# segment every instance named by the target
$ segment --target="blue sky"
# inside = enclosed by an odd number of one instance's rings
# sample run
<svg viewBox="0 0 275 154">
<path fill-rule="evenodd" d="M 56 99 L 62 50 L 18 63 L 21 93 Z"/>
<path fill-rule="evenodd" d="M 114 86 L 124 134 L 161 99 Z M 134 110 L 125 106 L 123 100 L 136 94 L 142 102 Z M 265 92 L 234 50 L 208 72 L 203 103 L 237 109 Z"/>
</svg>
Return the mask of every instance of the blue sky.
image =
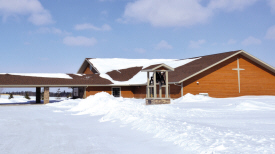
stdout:
<svg viewBox="0 0 275 154">
<path fill-rule="evenodd" d="M 0 72 L 5 73 L 76 73 L 85 58 L 170 58 L 181 59 L 242 49 L 275 67 L 275 0 L 128 0 L 38 0 L 0 0 L 0 53 Z"/>
</svg>

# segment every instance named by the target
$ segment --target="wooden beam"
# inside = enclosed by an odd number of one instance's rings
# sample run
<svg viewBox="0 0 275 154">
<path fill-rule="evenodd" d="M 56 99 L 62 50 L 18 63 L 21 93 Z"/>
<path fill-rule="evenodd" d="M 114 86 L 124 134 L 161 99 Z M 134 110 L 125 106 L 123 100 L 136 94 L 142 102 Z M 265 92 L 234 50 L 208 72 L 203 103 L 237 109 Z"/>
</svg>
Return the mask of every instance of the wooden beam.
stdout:
<svg viewBox="0 0 275 154">
<path fill-rule="evenodd" d="M 36 87 L 36 103 L 41 103 L 41 87 Z"/>
<path fill-rule="evenodd" d="M 83 99 L 87 98 L 86 97 L 86 88 L 88 87 L 83 87 L 84 95 L 83 94 Z"/>
<path fill-rule="evenodd" d="M 146 92 L 147 90 L 146 98 L 150 98 L 150 89 L 149 85 L 150 83 L 150 79 L 149 72 L 147 72 L 147 83 Z"/>
<path fill-rule="evenodd" d="M 183 95 L 183 83 L 181 83 L 181 98 Z"/>
<path fill-rule="evenodd" d="M 153 76 L 154 80 L 154 98 L 157 98 L 156 87 L 156 71 L 154 71 L 154 78 Z"/>
<path fill-rule="evenodd" d="M 166 75 L 165 80 L 166 86 L 165 89 L 166 87 L 165 93 L 166 91 L 165 97 L 168 98 L 169 97 L 168 94 L 168 71 L 166 71 L 165 74 Z"/>
<path fill-rule="evenodd" d="M 159 98 L 162 98 L 162 89 L 161 82 L 159 82 Z"/>
</svg>

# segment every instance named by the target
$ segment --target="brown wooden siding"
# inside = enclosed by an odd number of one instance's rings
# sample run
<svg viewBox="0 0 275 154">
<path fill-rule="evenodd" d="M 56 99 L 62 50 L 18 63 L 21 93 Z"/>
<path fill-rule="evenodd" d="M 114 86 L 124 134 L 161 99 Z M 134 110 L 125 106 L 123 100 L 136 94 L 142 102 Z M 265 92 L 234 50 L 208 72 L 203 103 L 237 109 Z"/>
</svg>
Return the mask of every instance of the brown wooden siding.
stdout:
<svg viewBox="0 0 275 154">
<path fill-rule="evenodd" d="M 89 65 L 88 65 L 85 70 L 83 74 L 95 74 L 90 70 Z"/>
<path fill-rule="evenodd" d="M 275 95 L 275 75 L 248 59 L 242 56 L 238 56 L 240 58 L 239 61 L 240 68 L 246 69 L 240 72 L 241 91 L 239 94 L 238 79 L 238 75 L 236 70 L 232 70 L 233 68 L 237 68 L 237 55 L 236 56 L 219 65 L 212 68 L 203 73 L 202 73 L 183 83 L 184 89 L 184 94 L 188 93 L 195 94 L 204 93 L 208 93 L 212 97 L 234 97 L 248 95 Z M 180 97 L 181 95 L 180 91 L 171 91 L 171 95 L 174 97 Z"/>
<path fill-rule="evenodd" d="M 133 87 L 127 86 L 128 87 L 123 86 L 122 88 L 121 86 L 121 96 L 125 98 L 134 98 Z"/>
<path fill-rule="evenodd" d="M 146 86 L 135 86 L 134 88 L 133 86 L 133 91 L 135 99 L 136 98 L 146 98 Z"/>
<path fill-rule="evenodd" d="M 183 94 L 192 93 L 190 94 L 208 93 L 212 97 L 216 97 L 220 98 L 227 97 L 234 97 L 248 95 L 275 95 L 275 74 L 269 71 L 250 60 L 242 56 L 238 55 L 196 76 L 188 80 L 183 82 Z M 131 87 L 121 87 L 121 96 L 127 98 L 146 98 L 146 86 L 133 86 Z M 105 91 L 111 94 L 111 87 L 87 87 L 87 95 L 93 95 L 101 91 Z M 172 84 L 170 87 L 170 98 L 177 98 L 181 97 L 181 86 Z M 238 74 L 236 70 L 232 70 L 233 68 L 237 68 L 237 58 L 240 57 L 239 62 L 240 68 L 246 69 L 240 72 L 241 92 L 239 94 L 238 79 Z M 163 93 L 162 97 L 165 97 L 165 91 L 163 87 Z"/>
<path fill-rule="evenodd" d="M 96 69 L 92 69 L 92 71 L 91 71 L 89 66 L 91 65 L 88 65 L 84 71 L 83 75 L 84 74 L 95 74 L 98 73 L 94 70 Z"/>
</svg>

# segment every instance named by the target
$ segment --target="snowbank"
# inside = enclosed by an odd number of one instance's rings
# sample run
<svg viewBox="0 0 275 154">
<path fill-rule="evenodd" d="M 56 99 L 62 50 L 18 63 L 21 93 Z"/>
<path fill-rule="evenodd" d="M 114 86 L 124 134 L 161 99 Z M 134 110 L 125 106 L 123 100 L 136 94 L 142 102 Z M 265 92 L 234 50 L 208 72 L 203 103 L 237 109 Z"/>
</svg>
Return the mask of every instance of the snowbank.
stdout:
<svg viewBox="0 0 275 154">
<path fill-rule="evenodd" d="M 35 102 L 36 98 L 35 96 L 29 96 L 30 98 L 30 100 L 26 99 L 24 96 L 14 95 L 12 96 L 15 98 L 9 99 L 8 100 L 9 96 L 10 95 L 4 95 L 2 94 L 0 98 L 0 104 L 29 104 L 31 102 Z M 49 100 L 52 101 L 58 101 L 65 100 L 68 98 L 64 97 L 60 97 L 60 99 L 56 99 L 56 97 L 50 97 Z"/>
<path fill-rule="evenodd" d="M 31 99 L 29 100 L 25 98 L 23 97 L 25 96 L 15 96 L 17 95 L 12 96 L 15 98 L 9 99 L 8 100 L 9 96 L 10 95 L 1 95 L 0 102 L 0 104 L 13 103 L 26 103 L 31 100 L 35 100 L 35 97 L 30 96 Z"/>
<path fill-rule="evenodd" d="M 161 138 L 165 141 L 168 141 L 180 146 L 186 151 L 190 151 L 196 153 L 263 153 L 271 153 L 275 151 L 275 125 L 274 121 L 275 115 L 275 97 L 257 97 L 258 99 L 249 97 L 245 97 L 222 99 L 213 98 L 202 96 L 196 96 L 189 94 L 181 98 L 172 101 L 172 104 L 164 105 L 145 106 L 145 99 L 116 98 L 104 92 L 102 92 L 83 100 L 66 100 L 62 102 L 48 105 L 62 109 L 66 109 L 66 112 L 72 112 L 73 115 L 79 115 L 88 114 L 92 116 L 100 116 L 99 122 L 119 122 L 123 125 L 129 125 L 133 128 L 144 132 L 153 134 L 157 138 Z M 257 107 L 262 106 L 262 108 Z"/>
<path fill-rule="evenodd" d="M 194 102 L 207 101 L 211 99 L 210 97 L 201 95 L 193 95 L 189 93 L 187 93 L 187 94 L 179 98 L 174 100 L 173 103 L 179 103 L 190 102 Z"/>
</svg>

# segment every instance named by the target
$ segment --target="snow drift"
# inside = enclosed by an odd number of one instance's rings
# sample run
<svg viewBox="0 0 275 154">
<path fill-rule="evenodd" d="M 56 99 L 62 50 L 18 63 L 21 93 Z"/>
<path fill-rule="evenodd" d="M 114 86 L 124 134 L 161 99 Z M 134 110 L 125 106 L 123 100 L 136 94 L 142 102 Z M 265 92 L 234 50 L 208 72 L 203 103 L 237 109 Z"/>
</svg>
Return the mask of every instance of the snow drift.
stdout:
<svg viewBox="0 0 275 154">
<path fill-rule="evenodd" d="M 66 100 L 59 103 L 49 104 L 49 106 L 66 109 L 66 112 L 72 112 L 73 115 L 79 115 L 88 114 L 92 116 L 100 116 L 99 122 L 120 122 L 122 126 L 126 125 L 130 125 L 135 129 L 148 133 L 154 134 L 155 138 L 161 138 L 165 141 L 168 141 L 180 146 L 186 151 L 197 153 L 211 153 L 215 152 L 220 153 L 271 153 L 275 151 L 275 132 L 273 128 L 275 124 L 274 120 L 275 116 L 275 97 L 245 97 L 222 99 L 213 98 L 202 96 L 196 96 L 189 94 L 181 98 L 172 101 L 172 104 L 166 105 L 145 106 L 145 99 L 116 98 L 104 92 L 102 92 L 83 100 Z"/>
</svg>

